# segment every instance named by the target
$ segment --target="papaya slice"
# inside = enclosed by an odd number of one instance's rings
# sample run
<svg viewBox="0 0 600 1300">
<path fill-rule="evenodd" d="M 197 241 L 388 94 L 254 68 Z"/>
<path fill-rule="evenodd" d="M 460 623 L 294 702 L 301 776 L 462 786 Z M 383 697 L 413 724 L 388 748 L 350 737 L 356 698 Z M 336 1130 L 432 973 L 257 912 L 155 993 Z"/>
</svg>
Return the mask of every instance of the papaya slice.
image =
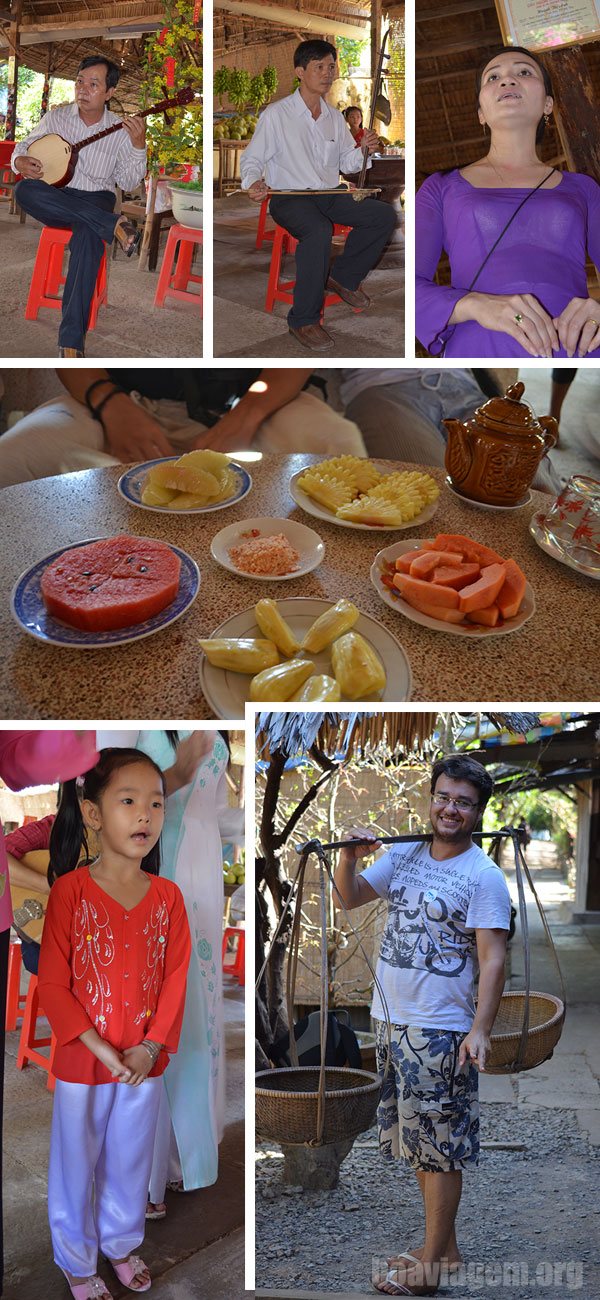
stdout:
<svg viewBox="0 0 600 1300">
<path fill-rule="evenodd" d="M 505 580 L 506 572 L 506 565 L 502 562 L 483 567 L 479 578 L 456 594 L 459 599 L 459 607 L 464 614 L 477 610 L 485 609 L 494 603 Z M 454 590 L 446 588 L 440 588 L 440 590 Z"/>
<path fill-rule="evenodd" d="M 458 552 L 463 556 L 466 561 L 479 563 L 480 567 L 486 566 L 495 563 L 503 563 L 503 557 L 488 547 L 463 535 L 457 534 L 438 534 L 433 543 L 434 549 L 443 551 Z"/>
<path fill-rule="evenodd" d="M 477 579 L 480 573 L 480 566 L 475 563 L 464 563 L 459 566 L 446 566 L 445 561 L 446 557 L 444 554 L 444 564 L 434 569 L 432 575 L 432 581 L 439 585 L 453 587 L 457 589 L 463 588 Z"/>
<path fill-rule="evenodd" d="M 411 607 L 435 619 L 456 624 L 462 624 L 464 620 L 464 616 L 459 609 L 452 609 L 441 606 L 428 605 L 419 598 L 418 601 L 412 596 L 404 596 L 404 598 Z"/>
<path fill-rule="evenodd" d="M 465 615 L 466 621 L 476 624 L 492 627 L 497 625 L 500 615 L 500 611 L 497 605 L 494 604 L 486 608 L 473 610 Z"/>
<path fill-rule="evenodd" d="M 506 574 L 505 581 L 497 597 L 497 603 L 500 611 L 505 619 L 514 618 L 519 611 L 525 594 L 526 579 L 524 574 L 514 559 L 510 558 L 506 562 Z"/>
<path fill-rule="evenodd" d="M 433 549 L 414 559 L 409 570 L 410 574 L 416 577 L 426 578 L 440 562 L 440 554 Z M 463 563 L 461 555 L 457 553 L 448 552 L 444 552 L 444 565 L 448 567 L 459 567 Z"/>
<path fill-rule="evenodd" d="M 411 575 L 407 575 L 397 572 L 393 578 L 394 586 L 408 599 L 413 598 L 413 603 L 419 601 L 431 607 L 452 608 L 459 608 L 459 594 L 453 587 L 439 586 L 432 582 L 427 582 Z"/>
<path fill-rule="evenodd" d="M 412 563 L 415 559 L 431 552 L 422 548 L 415 548 L 398 557 L 395 562 L 395 566 L 396 570 L 409 574 Z"/>
</svg>

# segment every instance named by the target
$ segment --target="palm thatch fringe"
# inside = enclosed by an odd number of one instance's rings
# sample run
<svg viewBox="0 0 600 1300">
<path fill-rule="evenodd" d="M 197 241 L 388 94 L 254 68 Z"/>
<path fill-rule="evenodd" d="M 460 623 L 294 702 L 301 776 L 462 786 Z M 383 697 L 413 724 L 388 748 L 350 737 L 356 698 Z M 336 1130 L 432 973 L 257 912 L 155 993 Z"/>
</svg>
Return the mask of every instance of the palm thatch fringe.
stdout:
<svg viewBox="0 0 600 1300">
<path fill-rule="evenodd" d="M 438 724 L 438 713 L 430 712 L 304 712 L 288 711 L 257 714 L 257 751 L 260 757 L 268 760 L 272 754 L 282 753 L 288 758 L 311 754 L 331 762 L 335 758 L 360 759 L 385 747 L 391 761 L 395 763 L 411 757 L 425 759 L 431 752 L 434 733 Z M 489 713 L 484 715 L 500 730 L 507 730 L 513 734 L 525 734 L 539 723 L 539 715 L 532 713 Z"/>
</svg>

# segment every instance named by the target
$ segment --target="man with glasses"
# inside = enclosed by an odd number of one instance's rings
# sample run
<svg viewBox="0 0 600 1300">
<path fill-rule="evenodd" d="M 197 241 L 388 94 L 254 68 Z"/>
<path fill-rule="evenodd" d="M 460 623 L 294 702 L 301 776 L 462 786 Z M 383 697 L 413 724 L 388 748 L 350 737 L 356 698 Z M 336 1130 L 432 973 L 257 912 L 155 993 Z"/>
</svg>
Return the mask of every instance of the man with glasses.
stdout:
<svg viewBox="0 0 600 1300">
<path fill-rule="evenodd" d="M 510 923 L 510 895 L 502 872 L 471 838 L 493 791 L 493 782 L 485 767 L 466 755 L 452 755 L 435 763 L 432 769 L 430 815 L 433 841 L 395 845 L 357 877 L 356 862 L 381 846 L 367 831 L 355 829 L 348 838 L 373 838 L 373 843 L 341 850 L 334 880 L 346 910 L 383 897 L 389 903 L 376 974 L 391 1020 L 391 1062 L 379 1105 L 378 1120 L 381 1155 L 388 1161 L 401 1157 L 415 1170 L 425 1207 L 425 1244 L 387 1260 L 383 1276 L 375 1281 L 376 1289 L 391 1295 L 430 1294 L 438 1287 L 443 1264 L 447 1269 L 462 1262 L 454 1227 L 462 1190 L 462 1170 L 477 1166 L 479 1153 L 478 1069 L 483 1072 L 490 1049 L 490 1035 L 504 987 L 506 941 Z M 376 986 L 372 1009 L 377 1035 L 378 1069 L 383 1076 L 389 1049 L 386 1010 Z M 479 968 L 478 1006 L 474 1001 L 474 979 Z"/>
</svg>

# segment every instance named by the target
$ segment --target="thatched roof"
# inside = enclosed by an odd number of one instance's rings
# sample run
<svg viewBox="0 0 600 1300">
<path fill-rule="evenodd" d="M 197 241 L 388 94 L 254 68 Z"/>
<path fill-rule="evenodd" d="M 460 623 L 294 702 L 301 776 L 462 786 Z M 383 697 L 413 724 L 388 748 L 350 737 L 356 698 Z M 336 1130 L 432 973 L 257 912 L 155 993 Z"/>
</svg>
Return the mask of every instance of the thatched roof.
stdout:
<svg viewBox="0 0 600 1300">
<path fill-rule="evenodd" d="M 476 112 L 475 70 L 503 41 L 493 0 L 429 0 L 416 6 L 416 186 L 433 172 L 473 162 L 487 150 Z M 600 99 L 600 41 L 582 45 L 597 103 Z M 555 117 L 546 132 L 540 152 L 544 160 L 553 163 L 564 157 Z"/>
<path fill-rule="evenodd" d="M 265 11 L 264 22 L 259 18 L 242 16 L 214 7 L 214 56 L 216 62 L 225 55 L 257 46 L 270 47 L 293 40 L 295 44 L 306 37 L 307 32 L 302 19 L 323 16 L 322 36 L 326 38 L 328 34 L 327 20 L 333 20 L 353 28 L 357 26 L 364 28 L 364 39 L 369 39 L 371 7 L 369 0 L 277 0 L 277 7 L 297 11 L 297 23 L 284 25 L 272 17 L 272 0 L 255 0 Z M 404 0 L 390 0 L 389 4 L 383 3 L 383 17 L 389 19 L 404 17 Z"/>
<path fill-rule="evenodd" d="M 272 752 L 281 751 L 291 758 L 310 753 L 330 762 L 337 756 L 343 755 L 345 759 L 365 757 L 381 748 L 385 748 L 390 762 L 399 763 L 411 758 L 427 758 L 434 747 L 434 732 L 438 729 L 439 715 L 435 712 L 298 712 L 290 711 L 275 713 L 261 713 L 257 715 L 257 756 L 266 761 Z M 539 714 L 494 714 L 484 715 L 497 726 L 516 734 L 524 734 L 539 723 Z"/>
<path fill-rule="evenodd" d="M 24 65 L 40 72 L 45 72 L 49 53 L 51 74 L 72 80 L 81 60 L 89 54 L 103 53 L 121 66 L 121 80 L 110 106 L 116 111 L 139 106 L 138 90 L 142 75 L 143 38 L 145 33 L 159 30 L 165 22 L 164 5 L 158 0 L 123 0 L 119 3 L 101 3 L 97 0 L 24 0 L 19 37 L 20 60 Z M 0 0 L 0 60 L 8 56 L 10 23 L 7 0 Z"/>
</svg>

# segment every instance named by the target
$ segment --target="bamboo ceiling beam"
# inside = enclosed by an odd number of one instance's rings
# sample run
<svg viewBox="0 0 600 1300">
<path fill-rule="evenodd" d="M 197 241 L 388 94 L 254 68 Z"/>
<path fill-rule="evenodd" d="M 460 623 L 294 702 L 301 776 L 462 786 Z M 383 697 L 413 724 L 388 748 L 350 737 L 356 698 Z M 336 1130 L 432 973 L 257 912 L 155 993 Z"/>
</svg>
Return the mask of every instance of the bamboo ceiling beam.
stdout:
<svg viewBox="0 0 600 1300">
<path fill-rule="evenodd" d="M 164 22 L 164 9 L 159 4 L 139 6 L 139 12 L 130 14 L 126 17 L 114 16 L 110 9 L 104 15 L 97 13 L 95 17 L 86 18 L 76 11 L 70 13 L 47 16 L 42 19 L 25 16 L 21 24 L 21 31 L 41 32 L 63 28 L 68 29 L 76 28 L 77 30 L 90 27 L 103 26 L 118 30 L 133 28 L 148 23 Z"/>
<path fill-rule="evenodd" d="M 456 0 L 456 3 L 446 6 L 425 9 L 419 6 L 416 16 L 416 22 L 433 20 L 439 21 L 451 16 L 459 15 L 464 13 L 495 8 L 495 0 Z"/>
<path fill-rule="evenodd" d="M 416 59 L 427 59 L 439 56 L 445 56 L 491 45 L 497 44 L 500 39 L 498 29 L 490 29 L 478 35 L 474 35 L 467 39 L 462 39 L 455 41 L 442 40 L 433 42 L 424 42 L 416 50 Z"/>
</svg>

